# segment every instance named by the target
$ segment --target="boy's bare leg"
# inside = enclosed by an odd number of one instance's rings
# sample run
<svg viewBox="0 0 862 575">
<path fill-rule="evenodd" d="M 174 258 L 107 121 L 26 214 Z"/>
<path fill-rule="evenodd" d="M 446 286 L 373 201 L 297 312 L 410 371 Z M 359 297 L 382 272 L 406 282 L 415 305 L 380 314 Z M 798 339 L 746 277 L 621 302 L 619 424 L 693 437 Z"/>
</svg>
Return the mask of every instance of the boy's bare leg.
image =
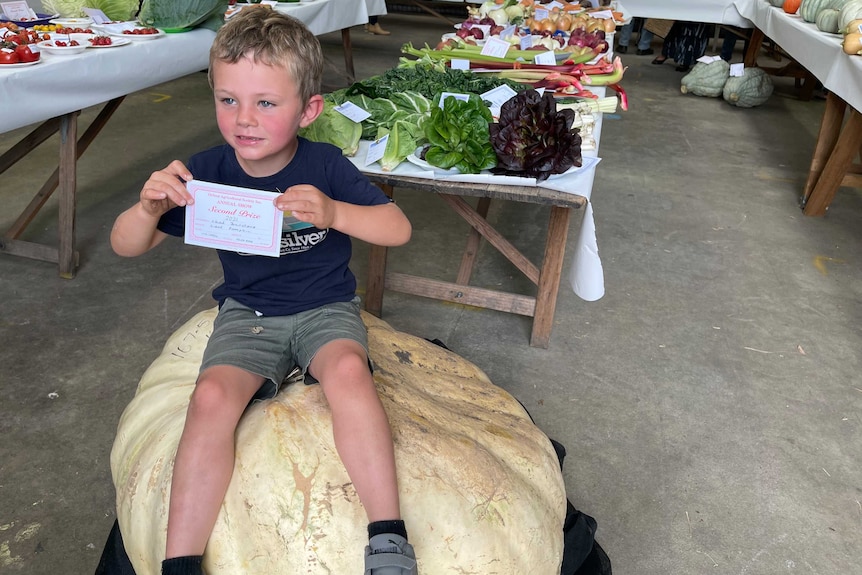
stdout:
<svg viewBox="0 0 862 575">
<path fill-rule="evenodd" d="M 367 362 L 365 351 L 358 343 L 347 339 L 332 341 L 321 348 L 316 354 L 310 365 L 310 373 L 320 381 L 332 413 L 334 441 L 339 454 L 365 508 L 369 522 L 400 519 L 400 509 L 392 437 L 388 419 L 378 396 Z"/>
<path fill-rule="evenodd" d="M 166 548 L 166 558 L 196 555 L 202 555 L 213 528 L 233 472 L 235 453 L 234 437 L 237 424 L 248 403 L 263 381 L 262 377 L 231 366 L 214 366 L 200 375 L 190 401 L 185 424 L 175 458 L 171 489 Z"/>
</svg>

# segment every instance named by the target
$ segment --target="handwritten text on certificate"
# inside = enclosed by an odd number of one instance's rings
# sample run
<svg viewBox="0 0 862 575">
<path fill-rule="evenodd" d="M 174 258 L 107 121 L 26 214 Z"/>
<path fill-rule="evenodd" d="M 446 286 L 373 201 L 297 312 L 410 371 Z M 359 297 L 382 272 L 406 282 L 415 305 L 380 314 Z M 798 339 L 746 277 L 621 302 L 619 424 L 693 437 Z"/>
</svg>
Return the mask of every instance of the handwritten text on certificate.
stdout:
<svg viewBox="0 0 862 575">
<path fill-rule="evenodd" d="M 194 198 L 194 204 L 186 207 L 185 243 L 231 251 L 277 257 L 280 253 L 280 243 L 283 224 L 283 213 L 275 207 L 273 201 L 278 193 L 217 184 L 192 179 L 186 186 Z"/>
</svg>

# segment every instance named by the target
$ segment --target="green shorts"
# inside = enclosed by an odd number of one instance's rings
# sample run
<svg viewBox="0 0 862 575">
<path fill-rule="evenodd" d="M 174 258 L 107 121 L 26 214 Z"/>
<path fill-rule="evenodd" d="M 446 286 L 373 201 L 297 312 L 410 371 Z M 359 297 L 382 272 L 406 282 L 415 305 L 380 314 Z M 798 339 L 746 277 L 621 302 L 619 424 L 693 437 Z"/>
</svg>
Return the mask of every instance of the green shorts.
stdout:
<svg viewBox="0 0 862 575">
<path fill-rule="evenodd" d="M 200 372 L 217 365 L 230 365 L 261 376 L 266 380 L 252 399 L 267 399 L 273 397 L 286 377 L 297 367 L 309 378 L 307 372 L 310 362 L 321 347 L 334 340 L 347 339 L 355 341 L 363 347 L 368 358 L 367 330 L 360 316 L 359 296 L 349 302 L 337 302 L 288 316 L 262 316 L 250 308 L 230 298 L 223 303 L 214 322 L 214 328 L 204 352 Z"/>
</svg>

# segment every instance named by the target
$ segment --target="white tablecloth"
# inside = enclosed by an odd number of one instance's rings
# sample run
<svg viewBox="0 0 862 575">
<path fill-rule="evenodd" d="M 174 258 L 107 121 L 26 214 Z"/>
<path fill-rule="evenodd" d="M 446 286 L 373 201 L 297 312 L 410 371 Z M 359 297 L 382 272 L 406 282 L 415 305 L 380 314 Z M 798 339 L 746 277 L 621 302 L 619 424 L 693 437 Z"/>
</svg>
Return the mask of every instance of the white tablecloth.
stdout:
<svg viewBox="0 0 862 575">
<path fill-rule="evenodd" d="M 619 2 L 632 16 L 641 17 L 723 24 L 748 28 L 752 27 L 751 23 L 738 12 L 733 0 L 624 0 Z"/>
<path fill-rule="evenodd" d="M 125 95 L 205 69 L 208 65 L 208 53 L 215 33 L 205 29 L 196 29 L 190 32 L 168 35 L 154 40 L 133 42 L 126 46 L 104 49 L 89 49 L 81 54 L 69 56 L 43 55 L 40 64 L 24 67 L 0 67 L 0 133 L 5 132 L 106 102 L 114 98 Z M 385 0 L 307 0 L 297 3 L 281 3 L 278 9 L 301 19 L 315 35 L 319 35 L 366 23 L 369 15 L 386 14 Z"/>
<path fill-rule="evenodd" d="M 814 24 L 805 22 L 797 15 L 789 15 L 779 8 L 772 6 L 765 0 L 735 0 L 734 4 L 742 15 L 749 19 L 769 38 L 773 40 L 795 60 L 820 80 L 826 88 L 840 97 L 855 109 L 862 111 L 862 57 L 845 55 L 841 47 L 841 35 L 829 34 L 818 30 Z"/>
</svg>

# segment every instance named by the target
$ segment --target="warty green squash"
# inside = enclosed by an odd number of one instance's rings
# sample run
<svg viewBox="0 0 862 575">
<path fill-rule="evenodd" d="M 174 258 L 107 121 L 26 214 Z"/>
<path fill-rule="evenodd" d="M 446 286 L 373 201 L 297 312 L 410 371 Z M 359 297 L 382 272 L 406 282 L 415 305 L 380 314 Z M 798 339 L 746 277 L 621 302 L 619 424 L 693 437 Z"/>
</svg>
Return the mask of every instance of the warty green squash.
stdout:
<svg viewBox="0 0 862 575">
<path fill-rule="evenodd" d="M 723 88 L 723 99 L 733 105 L 745 108 L 757 106 L 766 102 L 772 94 L 774 86 L 770 77 L 761 68 L 746 67 L 742 76 L 733 76 L 729 77 Z"/>
<path fill-rule="evenodd" d="M 375 381 L 393 431 L 402 509 L 423 575 L 465 574 L 507 574 L 560 575 L 566 496 L 559 462 L 549 439 L 533 423 L 523 407 L 507 392 L 493 384 L 478 367 L 442 347 L 397 331 L 376 317 L 362 314 L 368 329 Z M 362 574 L 366 541 L 366 515 L 337 454 L 332 438 L 330 413 L 319 385 L 294 384 L 282 389 L 274 399 L 249 406 L 236 431 L 236 459 L 233 477 L 203 558 L 207 575 L 255 575 Z M 216 313 L 215 309 L 199 313 L 172 335 L 140 381 L 137 392 L 121 417 L 111 456 L 111 468 L 117 495 L 117 514 L 128 555 L 138 575 L 157 575 L 164 552 L 172 463 L 203 352 Z"/>
<path fill-rule="evenodd" d="M 730 66 L 728 62 L 720 59 L 709 63 L 701 62 L 697 62 L 690 72 L 681 79 L 681 91 L 684 95 L 690 93 L 698 96 L 713 97 L 721 97 L 725 83 L 728 79 Z"/>
<path fill-rule="evenodd" d="M 819 13 L 827 9 L 840 9 L 845 4 L 847 0 L 803 0 L 799 9 L 799 14 L 805 22 L 815 23 Z"/>
</svg>

